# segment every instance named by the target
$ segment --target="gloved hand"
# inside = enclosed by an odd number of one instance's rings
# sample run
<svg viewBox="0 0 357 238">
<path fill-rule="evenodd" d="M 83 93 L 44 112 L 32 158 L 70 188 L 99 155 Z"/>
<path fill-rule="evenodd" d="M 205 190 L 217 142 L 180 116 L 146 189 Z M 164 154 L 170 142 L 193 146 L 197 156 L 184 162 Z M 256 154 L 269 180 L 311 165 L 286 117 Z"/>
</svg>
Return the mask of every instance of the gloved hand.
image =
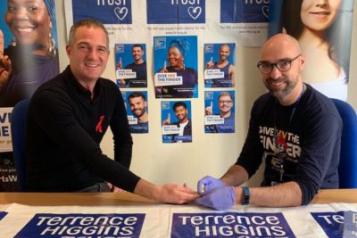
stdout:
<svg viewBox="0 0 357 238">
<path fill-rule="evenodd" d="M 225 186 L 214 189 L 213 191 L 212 191 L 203 195 L 194 201 L 196 202 L 194 203 L 200 204 L 198 205 L 209 207 L 218 210 L 223 210 L 228 209 L 236 204 L 236 197 L 235 190 L 233 186 Z"/>
<path fill-rule="evenodd" d="M 197 186 L 197 192 L 200 194 L 206 194 L 217 188 L 224 187 L 225 185 L 222 180 L 214 178 L 215 177 L 210 176 L 206 176 L 198 181 Z"/>
</svg>

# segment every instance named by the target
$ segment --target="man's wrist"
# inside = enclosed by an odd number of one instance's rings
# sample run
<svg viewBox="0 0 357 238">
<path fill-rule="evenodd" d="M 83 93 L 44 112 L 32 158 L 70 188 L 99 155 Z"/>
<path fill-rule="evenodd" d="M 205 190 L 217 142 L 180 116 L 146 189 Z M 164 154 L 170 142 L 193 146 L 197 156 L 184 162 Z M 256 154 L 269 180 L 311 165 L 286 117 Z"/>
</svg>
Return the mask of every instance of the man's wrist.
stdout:
<svg viewBox="0 0 357 238">
<path fill-rule="evenodd" d="M 244 205 L 249 205 L 250 201 L 250 192 L 249 187 L 245 186 L 243 186 L 241 192 L 242 190 L 241 197 L 241 204 Z"/>
</svg>

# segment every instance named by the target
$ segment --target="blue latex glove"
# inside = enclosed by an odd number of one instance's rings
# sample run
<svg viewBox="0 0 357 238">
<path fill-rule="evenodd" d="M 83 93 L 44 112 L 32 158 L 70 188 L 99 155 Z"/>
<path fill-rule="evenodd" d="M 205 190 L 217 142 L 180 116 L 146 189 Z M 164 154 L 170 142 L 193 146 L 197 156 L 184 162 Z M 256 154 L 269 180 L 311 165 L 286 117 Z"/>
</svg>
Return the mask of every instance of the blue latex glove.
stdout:
<svg viewBox="0 0 357 238">
<path fill-rule="evenodd" d="M 215 189 L 222 187 L 226 186 L 225 185 L 222 180 L 214 178 L 215 177 L 210 176 L 206 176 L 198 181 L 197 186 L 197 192 L 200 194 L 206 194 L 214 190 Z"/>
<path fill-rule="evenodd" d="M 209 207 L 218 210 L 223 210 L 228 209 L 235 205 L 236 203 L 236 199 L 235 190 L 233 186 L 225 186 L 216 189 L 202 196 L 195 200 L 195 203 L 200 204 L 198 205 Z"/>
</svg>

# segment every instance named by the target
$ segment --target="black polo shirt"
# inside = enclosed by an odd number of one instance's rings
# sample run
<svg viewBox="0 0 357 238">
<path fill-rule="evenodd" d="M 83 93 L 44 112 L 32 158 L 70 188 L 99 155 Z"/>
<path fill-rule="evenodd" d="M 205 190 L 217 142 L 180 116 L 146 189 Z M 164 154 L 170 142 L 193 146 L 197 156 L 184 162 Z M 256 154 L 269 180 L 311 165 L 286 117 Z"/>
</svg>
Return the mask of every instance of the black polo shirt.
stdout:
<svg viewBox="0 0 357 238">
<path fill-rule="evenodd" d="M 45 83 L 36 91 L 30 103 L 27 123 L 26 140 L 27 159 L 26 164 L 27 182 L 26 189 L 30 191 L 76 191 L 100 182 L 107 181 L 128 191 L 133 191 L 140 178 L 129 171 L 133 144 L 129 129 L 126 111 L 121 93 L 116 85 L 108 79 L 99 78 L 96 84 L 93 99 L 91 99 L 91 94 L 77 82 L 69 67 L 53 79 Z M 114 161 L 103 154 L 100 148 L 100 143 L 108 127 L 112 129 L 114 144 Z"/>
</svg>

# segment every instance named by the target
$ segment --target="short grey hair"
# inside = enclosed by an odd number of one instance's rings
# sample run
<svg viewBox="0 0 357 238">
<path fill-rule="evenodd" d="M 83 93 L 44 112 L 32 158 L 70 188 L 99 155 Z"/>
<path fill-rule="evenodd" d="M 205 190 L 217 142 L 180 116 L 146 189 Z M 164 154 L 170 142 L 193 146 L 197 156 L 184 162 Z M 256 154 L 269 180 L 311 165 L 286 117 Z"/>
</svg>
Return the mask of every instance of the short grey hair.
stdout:
<svg viewBox="0 0 357 238">
<path fill-rule="evenodd" d="M 78 21 L 74 24 L 72 26 L 70 30 L 69 35 L 68 45 L 73 45 L 76 31 L 77 31 L 77 29 L 84 26 L 89 27 L 96 27 L 102 29 L 106 36 L 107 44 L 107 48 L 109 45 L 109 36 L 108 32 L 104 26 L 100 21 L 93 19 L 85 19 Z"/>
</svg>

